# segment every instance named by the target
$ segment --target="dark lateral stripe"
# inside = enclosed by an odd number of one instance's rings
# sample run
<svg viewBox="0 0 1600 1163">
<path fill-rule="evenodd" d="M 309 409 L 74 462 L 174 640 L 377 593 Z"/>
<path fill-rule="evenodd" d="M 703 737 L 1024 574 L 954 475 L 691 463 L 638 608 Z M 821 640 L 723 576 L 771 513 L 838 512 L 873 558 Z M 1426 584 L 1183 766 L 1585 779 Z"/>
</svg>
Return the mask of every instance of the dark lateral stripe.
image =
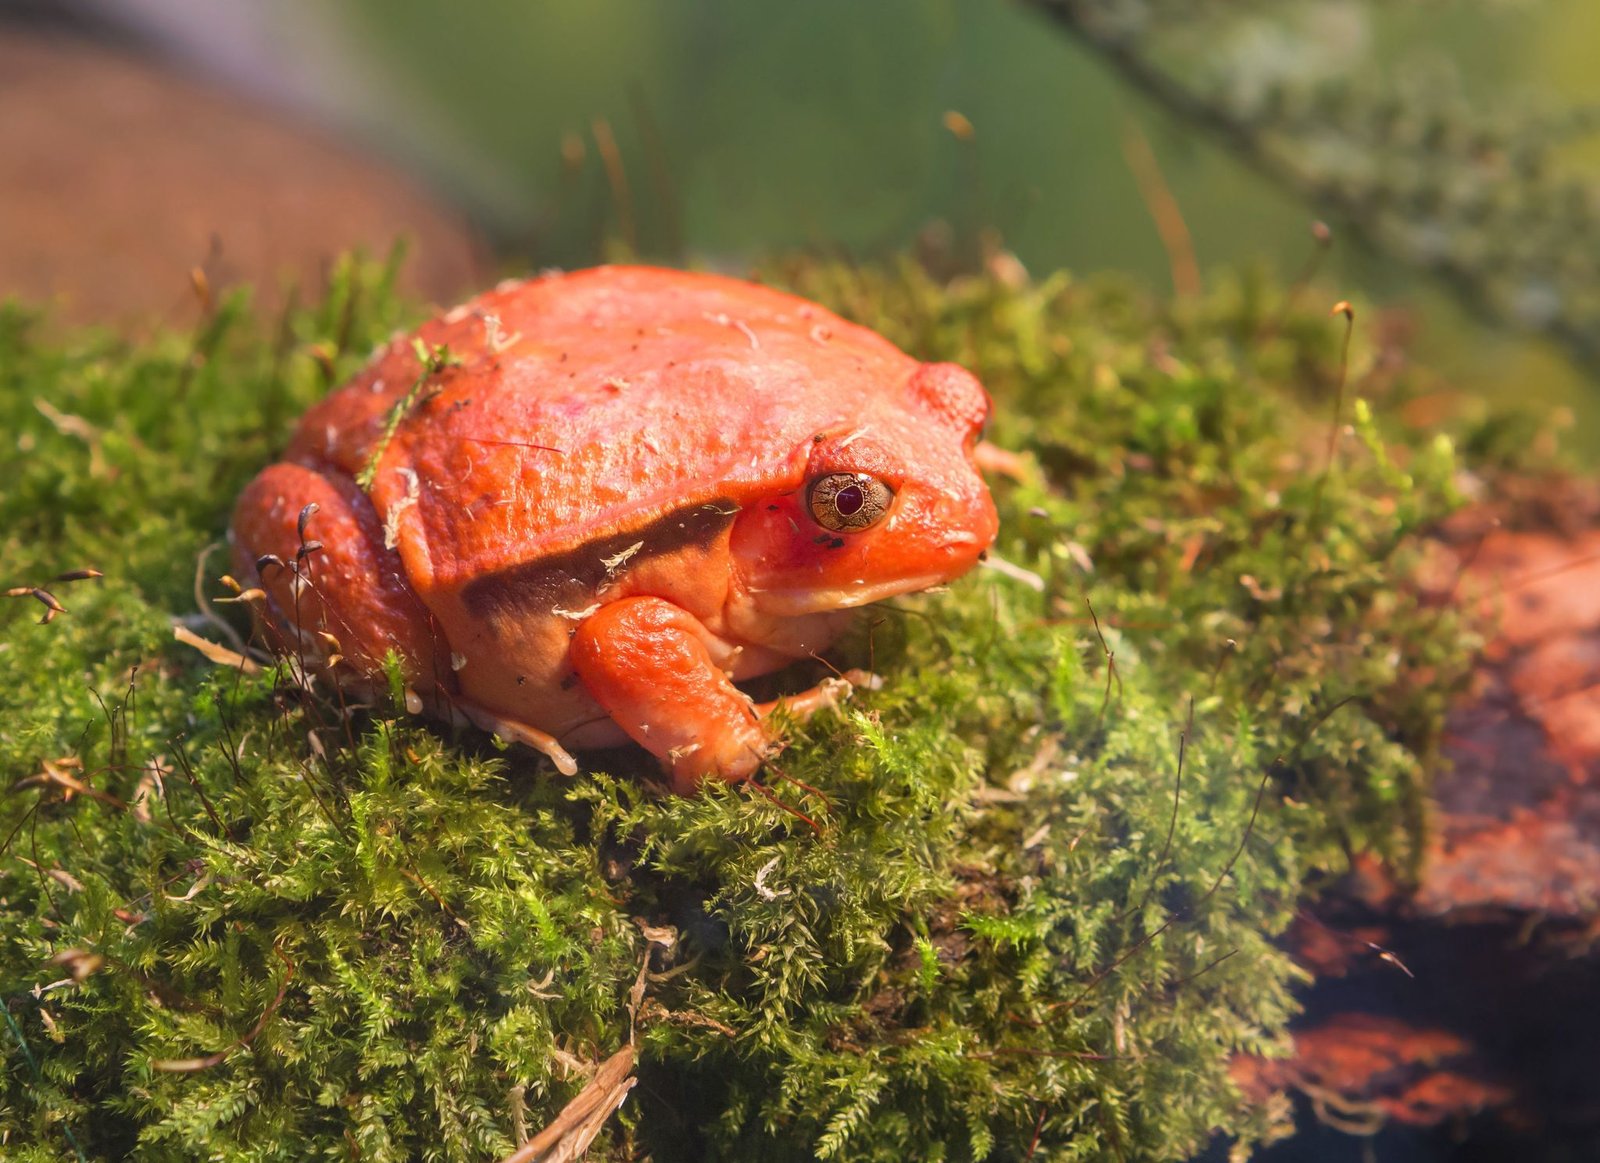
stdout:
<svg viewBox="0 0 1600 1163">
<path fill-rule="evenodd" d="M 671 513 L 639 529 L 599 539 L 561 554 L 505 569 L 470 582 L 461 592 L 466 609 L 475 617 L 511 616 L 575 602 L 581 605 L 607 581 L 617 579 L 646 560 L 692 548 L 706 549 L 728 528 L 740 509 L 732 499 L 722 498 Z M 611 569 L 605 565 L 641 541 L 641 548 Z"/>
</svg>

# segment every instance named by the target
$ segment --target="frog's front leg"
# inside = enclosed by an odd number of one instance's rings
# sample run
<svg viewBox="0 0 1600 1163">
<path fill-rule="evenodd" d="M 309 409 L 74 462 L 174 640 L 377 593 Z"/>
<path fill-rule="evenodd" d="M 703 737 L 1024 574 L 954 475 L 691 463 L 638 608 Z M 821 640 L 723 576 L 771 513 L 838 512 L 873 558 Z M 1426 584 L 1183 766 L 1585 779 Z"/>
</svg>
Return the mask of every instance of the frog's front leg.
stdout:
<svg viewBox="0 0 1600 1163">
<path fill-rule="evenodd" d="M 836 702 L 850 689 L 849 681 L 833 678 L 796 697 L 756 705 L 712 659 L 713 637 L 693 615 L 661 598 L 635 597 L 607 604 L 580 625 L 571 643 L 571 661 L 592 695 L 627 735 L 658 757 L 669 770 L 675 790 L 686 794 L 707 776 L 735 782 L 747 778 L 772 750 L 773 738 L 762 719 L 780 704 L 802 718 Z"/>
</svg>

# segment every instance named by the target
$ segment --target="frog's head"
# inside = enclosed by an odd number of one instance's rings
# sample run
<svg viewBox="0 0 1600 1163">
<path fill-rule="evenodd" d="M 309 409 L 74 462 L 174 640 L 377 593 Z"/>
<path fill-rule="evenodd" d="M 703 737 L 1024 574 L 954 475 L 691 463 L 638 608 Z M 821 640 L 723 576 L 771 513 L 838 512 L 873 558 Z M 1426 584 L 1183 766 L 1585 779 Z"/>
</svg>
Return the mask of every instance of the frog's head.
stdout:
<svg viewBox="0 0 1600 1163">
<path fill-rule="evenodd" d="M 908 379 L 903 390 L 861 400 L 861 413 L 812 435 L 794 454 L 799 487 L 748 504 L 733 526 L 732 549 L 746 593 L 756 610 L 771 617 L 791 617 L 849 608 L 946 582 L 968 571 L 989 547 L 998 531 L 995 506 L 973 460 L 973 450 L 990 408 L 987 394 L 972 374 L 953 364 L 922 364 Z"/>
</svg>

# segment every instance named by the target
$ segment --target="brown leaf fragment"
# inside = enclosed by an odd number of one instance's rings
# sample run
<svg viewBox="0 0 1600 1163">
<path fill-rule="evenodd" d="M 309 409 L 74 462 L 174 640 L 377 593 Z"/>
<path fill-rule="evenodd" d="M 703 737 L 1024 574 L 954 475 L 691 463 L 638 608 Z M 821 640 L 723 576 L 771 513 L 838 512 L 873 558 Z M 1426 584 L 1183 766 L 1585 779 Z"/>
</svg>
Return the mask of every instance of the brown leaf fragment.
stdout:
<svg viewBox="0 0 1600 1163">
<path fill-rule="evenodd" d="M 174 625 L 174 639 L 198 650 L 211 662 L 241 671 L 245 675 L 255 675 L 261 673 L 261 666 L 247 657 L 237 652 L 203 638 L 181 625 Z"/>
<path fill-rule="evenodd" d="M 620 1106 L 638 1080 L 632 1073 L 636 1056 L 633 1046 L 628 1044 L 599 1066 L 592 1080 L 570 1101 L 547 1127 L 504 1159 L 501 1163 L 570 1163 L 583 1155 L 610 1117 Z"/>
</svg>

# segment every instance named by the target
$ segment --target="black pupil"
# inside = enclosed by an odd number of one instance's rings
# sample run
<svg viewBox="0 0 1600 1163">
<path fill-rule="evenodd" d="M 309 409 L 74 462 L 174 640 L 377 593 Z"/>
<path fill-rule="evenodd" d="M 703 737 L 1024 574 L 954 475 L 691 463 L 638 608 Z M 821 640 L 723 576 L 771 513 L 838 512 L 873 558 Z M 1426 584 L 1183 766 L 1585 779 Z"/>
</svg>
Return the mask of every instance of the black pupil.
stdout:
<svg viewBox="0 0 1600 1163">
<path fill-rule="evenodd" d="M 835 496 L 834 503 L 837 510 L 842 516 L 849 517 L 854 515 L 861 510 L 865 502 L 865 495 L 860 485 L 852 484 L 840 489 Z"/>
</svg>

